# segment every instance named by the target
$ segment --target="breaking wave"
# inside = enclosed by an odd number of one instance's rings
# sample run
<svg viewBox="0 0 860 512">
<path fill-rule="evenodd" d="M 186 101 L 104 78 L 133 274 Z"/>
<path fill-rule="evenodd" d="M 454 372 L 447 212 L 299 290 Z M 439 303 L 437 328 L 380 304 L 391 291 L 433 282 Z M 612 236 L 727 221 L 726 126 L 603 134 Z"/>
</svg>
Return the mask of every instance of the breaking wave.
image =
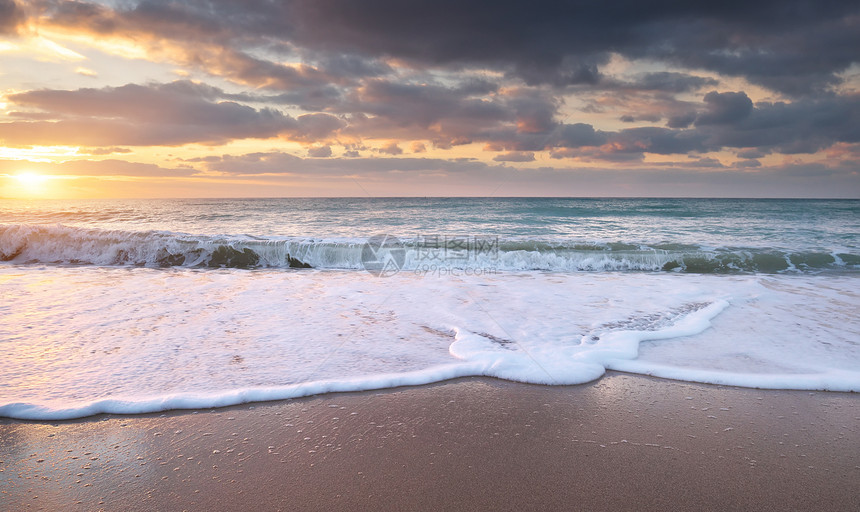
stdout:
<svg viewBox="0 0 860 512">
<path fill-rule="evenodd" d="M 665 242 L 648 244 L 616 243 L 572 243 L 568 241 L 509 239 L 490 237 L 467 237 L 445 238 L 436 237 L 402 240 L 373 248 L 375 258 L 396 259 L 398 270 L 430 272 L 442 269 L 474 269 L 508 271 L 665 271 L 696 273 L 771 273 L 849 271 L 860 270 L 860 255 L 846 252 L 817 250 L 792 251 L 773 248 L 710 248 L 694 245 Z M 71 264 L 76 265 L 217 268 L 285 268 L 366 269 L 369 239 L 328 239 L 242 235 L 197 235 L 160 231 L 143 232 L 91 229 L 58 225 L 0 224 L 0 261 L 22 264 Z"/>
</svg>

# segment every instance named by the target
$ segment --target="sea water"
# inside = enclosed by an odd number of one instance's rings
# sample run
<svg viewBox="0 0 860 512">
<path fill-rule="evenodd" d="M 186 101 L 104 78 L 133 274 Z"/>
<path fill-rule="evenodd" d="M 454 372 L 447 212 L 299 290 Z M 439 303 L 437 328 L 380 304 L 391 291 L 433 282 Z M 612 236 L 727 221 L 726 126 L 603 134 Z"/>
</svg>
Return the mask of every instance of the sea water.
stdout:
<svg viewBox="0 0 860 512">
<path fill-rule="evenodd" d="M 598 378 L 608 369 L 690 381 L 765 388 L 860 392 L 860 201 L 679 199 L 347 198 L 311 199 L 0 201 L 0 416 L 30 419 L 74 418 L 100 413 L 138 413 L 180 408 L 202 408 L 323 393 L 423 384 L 463 376 L 486 376 L 545 385 L 581 384 Z"/>
</svg>

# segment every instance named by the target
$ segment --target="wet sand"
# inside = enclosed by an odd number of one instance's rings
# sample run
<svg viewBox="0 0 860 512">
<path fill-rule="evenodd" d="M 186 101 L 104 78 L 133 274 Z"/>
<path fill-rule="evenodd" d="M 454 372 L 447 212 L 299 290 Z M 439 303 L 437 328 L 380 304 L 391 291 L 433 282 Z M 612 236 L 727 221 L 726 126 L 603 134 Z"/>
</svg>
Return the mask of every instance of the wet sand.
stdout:
<svg viewBox="0 0 860 512">
<path fill-rule="evenodd" d="M 562 510 L 860 510 L 860 394 L 754 390 L 684 383 L 612 372 L 597 382 L 571 387 L 532 386 L 482 378 L 461 379 L 435 385 L 374 392 L 338 394 L 212 410 L 133 416 L 101 416 L 84 420 L 40 423 L 0 419 L 0 510 Z"/>
</svg>

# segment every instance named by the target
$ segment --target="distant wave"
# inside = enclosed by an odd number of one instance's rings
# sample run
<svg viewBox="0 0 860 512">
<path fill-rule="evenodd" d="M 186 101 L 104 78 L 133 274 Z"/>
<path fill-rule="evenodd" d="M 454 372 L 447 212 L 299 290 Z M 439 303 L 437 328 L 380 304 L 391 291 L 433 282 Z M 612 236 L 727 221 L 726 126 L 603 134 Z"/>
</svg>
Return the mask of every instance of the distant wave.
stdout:
<svg viewBox="0 0 860 512">
<path fill-rule="evenodd" d="M 665 242 L 648 244 L 626 243 L 572 243 L 567 241 L 456 237 L 439 239 L 401 240 L 374 247 L 374 257 L 396 260 L 397 271 L 434 272 L 446 269 L 468 269 L 486 271 L 663 271 L 698 273 L 767 273 L 852 271 L 860 269 L 860 255 L 846 252 L 814 250 L 798 251 L 770 248 L 708 248 L 696 245 Z M 159 231 L 140 232 L 81 228 L 62 225 L 0 224 L 0 261 L 27 264 L 31 263 L 112 266 L 219 268 L 287 268 L 362 269 L 366 267 L 368 252 L 368 239 L 327 239 L 241 235 L 196 235 Z"/>
<path fill-rule="evenodd" d="M 93 265 L 125 265 L 155 267 L 172 267 L 249 268 L 265 267 L 310 268 L 308 264 L 293 256 L 298 245 L 286 241 L 260 240 L 250 236 L 198 236 L 157 231 L 137 232 L 80 228 L 61 225 L 0 225 L 0 260 L 24 263 L 47 263 Z"/>
</svg>

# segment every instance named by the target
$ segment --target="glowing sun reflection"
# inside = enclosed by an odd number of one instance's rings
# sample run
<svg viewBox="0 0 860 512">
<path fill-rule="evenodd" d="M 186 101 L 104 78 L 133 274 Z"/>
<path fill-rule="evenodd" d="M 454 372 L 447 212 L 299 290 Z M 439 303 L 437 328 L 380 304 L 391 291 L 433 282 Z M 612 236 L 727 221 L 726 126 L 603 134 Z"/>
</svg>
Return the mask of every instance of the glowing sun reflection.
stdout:
<svg viewBox="0 0 860 512">
<path fill-rule="evenodd" d="M 49 187 L 48 182 L 52 177 L 31 172 L 25 172 L 19 172 L 12 177 L 18 186 L 16 187 L 19 194 L 32 196 L 33 195 L 42 195 L 48 192 Z"/>
</svg>

